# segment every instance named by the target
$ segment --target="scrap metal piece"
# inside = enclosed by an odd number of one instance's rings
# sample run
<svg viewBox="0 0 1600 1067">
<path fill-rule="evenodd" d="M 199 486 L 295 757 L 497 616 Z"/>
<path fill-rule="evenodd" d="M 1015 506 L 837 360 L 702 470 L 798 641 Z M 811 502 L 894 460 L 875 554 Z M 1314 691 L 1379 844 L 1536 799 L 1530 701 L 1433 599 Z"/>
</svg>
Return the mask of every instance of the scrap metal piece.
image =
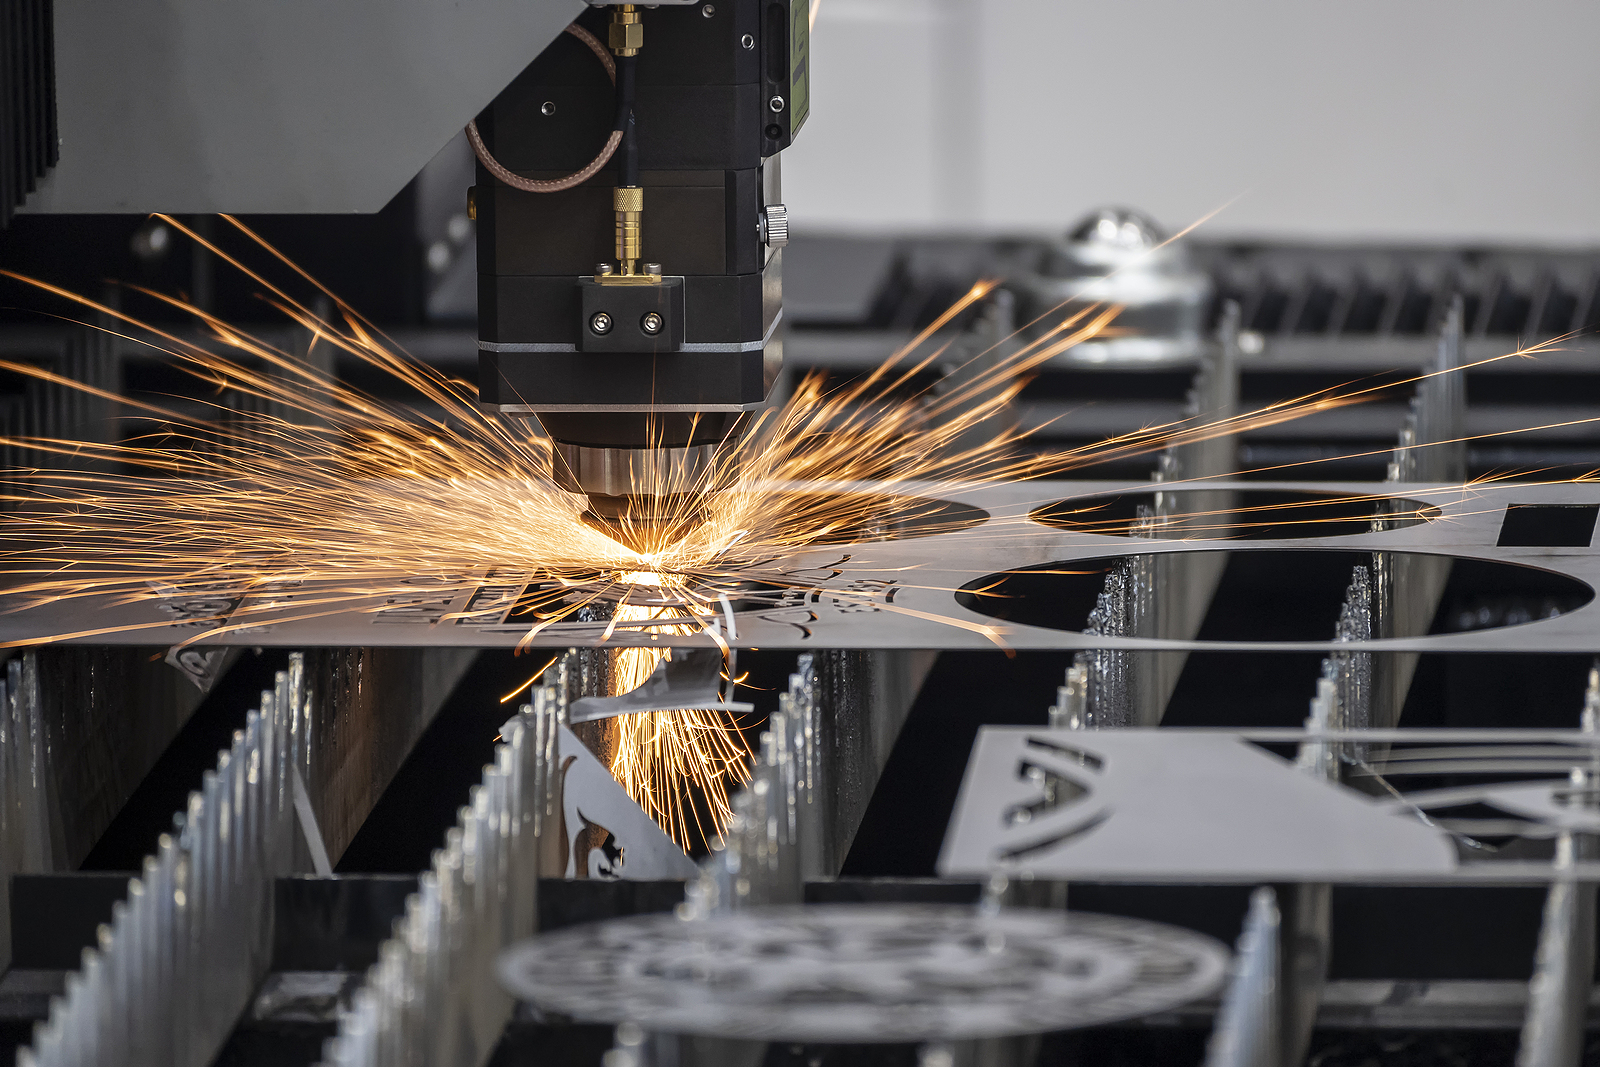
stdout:
<svg viewBox="0 0 1600 1067">
<path fill-rule="evenodd" d="M 1411 809 L 1393 810 L 1348 787 L 1301 770 L 1230 732 L 1168 729 L 1074 731 L 992 726 L 980 730 L 937 866 L 943 877 L 985 876 L 998 869 L 1049 880 L 1206 881 L 1242 882 L 1354 880 L 1391 877 L 1445 877 L 1459 870 L 1455 850 L 1447 835 L 1417 819 Z M 1054 778 L 1066 783 L 1048 792 L 1040 784 Z"/>
<path fill-rule="evenodd" d="M 720 649 L 692 649 L 678 651 L 661 661 L 644 683 L 627 693 L 611 697 L 585 696 L 572 701 L 570 705 L 570 722 L 576 724 L 618 715 L 654 711 L 705 709 L 747 713 L 753 710 L 753 704 L 728 700 L 723 693 L 722 680 L 724 657 Z"/>
<path fill-rule="evenodd" d="M 535 705 L 527 706 L 499 729 L 502 737 L 510 737 L 517 724 L 536 729 L 537 708 L 549 707 L 556 716 L 558 727 L 557 757 L 559 770 L 555 786 L 560 801 L 560 821 L 552 832 L 560 842 L 561 870 L 540 872 L 546 876 L 582 880 L 694 879 L 699 869 L 629 795 L 563 719 L 556 687 L 545 687 L 535 692 Z"/>
<path fill-rule="evenodd" d="M 516 947 L 501 957 L 500 979 L 520 998 L 583 1021 L 631 1021 L 646 1030 L 734 1039 L 806 1042 L 876 1042 L 958 1040 L 1024 1034 L 1094 1025 L 1168 1009 L 1206 994 L 1222 983 L 1228 950 L 1209 937 L 1176 927 L 1118 917 L 1018 908 L 989 913 L 959 905 L 813 905 L 751 909 L 689 922 L 668 914 L 628 918 L 557 931 Z"/>
</svg>

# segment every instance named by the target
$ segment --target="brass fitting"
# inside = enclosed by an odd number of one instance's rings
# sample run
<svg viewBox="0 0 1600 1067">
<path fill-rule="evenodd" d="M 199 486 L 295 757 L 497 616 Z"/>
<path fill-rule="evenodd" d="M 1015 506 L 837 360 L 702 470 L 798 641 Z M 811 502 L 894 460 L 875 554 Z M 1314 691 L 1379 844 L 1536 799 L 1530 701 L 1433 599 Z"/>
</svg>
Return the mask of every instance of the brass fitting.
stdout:
<svg viewBox="0 0 1600 1067">
<path fill-rule="evenodd" d="M 630 276 L 635 273 L 637 261 L 642 257 L 642 235 L 643 189 L 639 187 L 619 187 L 614 190 L 615 232 L 615 249 L 621 275 Z"/>
<path fill-rule="evenodd" d="M 643 46 L 643 30 L 640 12 L 634 4 L 623 4 L 613 9 L 608 32 L 608 43 L 611 51 L 618 57 L 628 57 L 636 55 Z"/>
</svg>

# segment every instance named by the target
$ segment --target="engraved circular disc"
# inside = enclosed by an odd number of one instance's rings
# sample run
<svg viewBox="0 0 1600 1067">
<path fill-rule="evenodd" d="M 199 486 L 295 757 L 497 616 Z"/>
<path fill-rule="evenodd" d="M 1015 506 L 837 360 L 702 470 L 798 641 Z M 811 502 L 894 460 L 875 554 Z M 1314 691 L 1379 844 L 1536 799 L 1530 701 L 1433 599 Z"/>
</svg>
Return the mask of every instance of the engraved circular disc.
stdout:
<svg viewBox="0 0 1600 1067">
<path fill-rule="evenodd" d="M 1180 928 L 1114 916 L 1016 908 L 985 917 L 973 906 L 843 904 L 761 908 L 700 920 L 682 920 L 671 914 L 620 919 L 553 932 L 509 949 L 500 960 L 501 981 L 513 994 L 545 1010 L 589 1022 L 631 1021 L 651 1031 L 753 1040 L 852 1043 L 950 1040 L 1034 1033 L 1100 1024 L 1170 1009 L 1214 991 L 1224 976 L 1229 953 L 1217 940 Z"/>
</svg>

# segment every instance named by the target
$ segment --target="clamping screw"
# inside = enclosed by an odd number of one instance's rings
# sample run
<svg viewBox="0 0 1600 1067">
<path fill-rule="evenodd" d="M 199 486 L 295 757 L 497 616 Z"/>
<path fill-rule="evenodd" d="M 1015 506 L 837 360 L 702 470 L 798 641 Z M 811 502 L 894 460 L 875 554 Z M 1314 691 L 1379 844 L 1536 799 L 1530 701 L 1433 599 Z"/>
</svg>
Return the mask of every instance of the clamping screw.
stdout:
<svg viewBox="0 0 1600 1067">
<path fill-rule="evenodd" d="M 601 335 L 609 333 L 613 327 L 613 320 L 608 313 L 602 311 L 594 314 L 589 323 L 594 333 Z"/>
<path fill-rule="evenodd" d="M 653 311 L 645 314 L 640 321 L 640 326 L 643 332 L 650 335 L 658 334 L 664 325 L 664 321 L 661 315 Z"/>
<path fill-rule="evenodd" d="M 790 238 L 786 206 L 782 204 L 765 205 L 757 218 L 758 238 L 769 247 L 780 248 L 787 244 Z"/>
</svg>

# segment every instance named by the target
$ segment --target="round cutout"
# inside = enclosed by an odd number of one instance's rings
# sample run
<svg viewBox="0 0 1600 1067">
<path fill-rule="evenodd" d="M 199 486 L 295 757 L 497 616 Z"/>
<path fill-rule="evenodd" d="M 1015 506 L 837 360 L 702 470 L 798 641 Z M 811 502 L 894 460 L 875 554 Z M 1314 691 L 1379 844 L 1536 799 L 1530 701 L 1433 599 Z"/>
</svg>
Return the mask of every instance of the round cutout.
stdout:
<svg viewBox="0 0 1600 1067">
<path fill-rule="evenodd" d="M 1063 561 L 989 575 L 965 585 L 956 600 L 973 612 L 1004 621 L 1056 630 L 1084 632 L 1110 572 L 1126 563 L 1142 582 L 1159 595 L 1201 597 L 1214 582 L 1215 590 L 1197 634 L 1174 632 L 1180 612 L 1149 611 L 1152 622 L 1136 637 L 1217 642 L 1330 642 L 1355 566 L 1390 575 L 1396 603 L 1408 603 L 1443 585 L 1431 619 L 1416 611 L 1391 611 L 1389 631 L 1374 636 L 1404 638 L 1514 626 L 1564 614 L 1590 603 L 1595 591 L 1584 582 L 1555 572 L 1519 564 L 1417 553 L 1306 549 L 1246 549 L 1231 551 L 1179 551 Z"/>
<path fill-rule="evenodd" d="M 1044 525 L 1075 532 L 1127 537 L 1247 540 L 1315 538 L 1369 533 L 1380 520 L 1388 530 L 1416 525 L 1437 518 L 1440 509 L 1424 502 L 1396 497 L 1295 490 L 1261 489 L 1245 486 L 1216 489 L 1156 489 L 1060 500 L 1034 510 L 1029 517 Z M 1157 513 L 1158 519 L 1140 519 L 1141 507 Z"/>
</svg>

